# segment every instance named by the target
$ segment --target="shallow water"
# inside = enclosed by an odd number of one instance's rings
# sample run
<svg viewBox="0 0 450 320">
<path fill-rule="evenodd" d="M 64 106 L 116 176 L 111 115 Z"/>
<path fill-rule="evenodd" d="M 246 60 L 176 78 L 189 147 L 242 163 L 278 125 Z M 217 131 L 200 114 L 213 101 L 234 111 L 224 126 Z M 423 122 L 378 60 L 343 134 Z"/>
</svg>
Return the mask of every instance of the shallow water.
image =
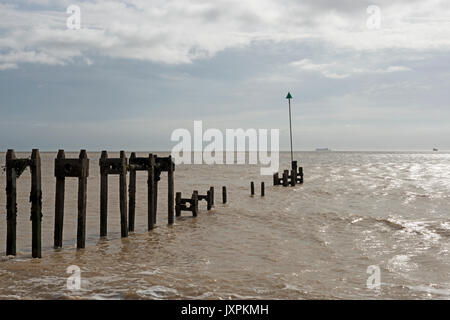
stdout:
<svg viewBox="0 0 450 320">
<path fill-rule="evenodd" d="M 76 250 L 76 209 L 77 179 L 66 179 L 66 193 L 64 247 L 58 250 L 52 248 L 53 232 L 55 179 L 53 175 L 53 163 L 56 153 L 42 153 L 43 169 L 43 259 L 31 259 L 31 231 L 29 195 L 30 187 L 29 170 L 24 173 L 18 183 L 18 221 L 17 258 L 5 257 L 6 200 L 4 191 L 0 195 L 0 299 L 51 299 L 55 298 L 124 299 L 166 299 L 170 298 L 231 299 L 241 298 L 256 299 L 450 299 L 450 153 L 433 153 L 299 152 L 294 155 L 305 172 L 305 185 L 287 188 L 272 186 L 272 178 L 259 176 L 259 166 L 235 165 L 197 166 L 179 165 L 175 172 L 175 190 L 187 195 L 195 189 L 205 193 L 211 184 L 216 190 L 216 207 L 208 213 L 205 202 L 201 203 L 199 216 L 195 219 L 185 214 L 171 226 L 167 227 L 167 186 L 164 173 L 160 184 L 157 229 L 146 232 L 146 174 L 138 174 L 136 232 L 127 238 L 120 239 L 118 177 L 110 177 L 108 238 L 99 240 L 99 153 L 87 152 L 91 162 L 88 185 L 87 236 L 86 249 Z M 67 291 L 67 266 L 80 266 L 82 282 L 80 291 Z M 381 286 L 379 290 L 368 289 L 366 283 L 369 276 L 367 269 L 371 265 L 379 266 L 381 274 Z M 249 181 L 255 181 L 258 195 L 260 181 L 266 181 L 266 197 L 249 197 Z M 227 185 L 229 204 L 221 204 L 221 185 Z M 289 166 L 289 153 L 282 153 L 280 170 Z M 6 178 L 2 171 L 0 189 L 4 190 Z M 4 152 L 0 157 L 0 164 L 4 165 Z M 76 152 L 65 157 L 78 157 Z M 30 155 L 17 153 L 18 157 Z"/>
</svg>

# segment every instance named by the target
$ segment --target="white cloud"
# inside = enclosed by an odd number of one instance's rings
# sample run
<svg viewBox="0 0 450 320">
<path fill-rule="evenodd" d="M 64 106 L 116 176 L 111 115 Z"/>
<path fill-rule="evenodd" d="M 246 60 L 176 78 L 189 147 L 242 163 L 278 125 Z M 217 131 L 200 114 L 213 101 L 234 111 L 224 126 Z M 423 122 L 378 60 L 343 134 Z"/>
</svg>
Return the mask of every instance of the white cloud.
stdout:
<svg viewBox="0 0 450 320">
<path fill-rule="evenodd" d="M 322 74 L 325 78 L 340 79 L 347 78 L 353 75 L 366 74 L 382 74 L 398 72 L 411 71 L 411 69 L 407 67 L 401 66 L 389 66 L 385 68 L 369 69 L 371 68 L 357 68 L 334 62 L 332 63 L 319 64 L 315 63 L 308 59 L 304 59 L 292 62 L 290 65 L 294 67 L 298 70 L 316 72 Z"/>
<path fill-rule="evenodd" d="M 0 63 L 0 70 L 4 70 L 13 69 L 17 68 L 17 65 L 13 63 Z"/>
<path fill-rule="evenodd" d="M 72 63 L 76 57 L 91 63 L 91 54 L 172 64 L 186 64 L 198 59 L 208 58 L 228 48 L 242 48 L 256 41 L 316 41 L 348 50 L 366 50 L 370 51 L 396 48 L 414 50 L 431 50 L 448 51 L 450 47 L 450 3 L 445 0 L 401 1 L 378 1 L 382 11 L 382 21 L 381 30 L 369 30 L 366 26 L 366 7 L 353 4 L 350 8 L 332 9 L 340 3 L 321 1 L 300 2 L 292 0 L 285 1 L 265 0 L 185 0 L 128 0 L 124 1 L 108 0 L 80 1 L 82 30 L 67 30 L 66 25 L 68 1 L 38 0 L 25 0 L 20 2 L 41 6 L 41 10 L 28 10 L 14 3 L 0 5 L 0 63 L 7 64 L 34 63 L 57 65 Z M 330 78 L 343 78 L 359 72 L 356 70 L 345 73 L 330 71 L 330 65 L 311 64 L 303 66 L 320 72 Z M 378 73 L 403 71 L 394 66 Z"/>
</svg>

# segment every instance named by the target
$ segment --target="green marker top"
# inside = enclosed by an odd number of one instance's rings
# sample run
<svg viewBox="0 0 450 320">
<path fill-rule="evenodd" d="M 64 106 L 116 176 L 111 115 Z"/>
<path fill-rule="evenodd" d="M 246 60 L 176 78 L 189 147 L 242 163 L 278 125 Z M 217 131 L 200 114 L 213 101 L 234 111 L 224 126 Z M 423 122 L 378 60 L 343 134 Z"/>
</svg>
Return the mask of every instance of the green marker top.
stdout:
<svg viewBox="0 0 450 320">
<path fill-rule="evenodd" d="M 292 99 L 292 97 L 289 91 L 286 97 L 286 99 Z"/>
</svg>

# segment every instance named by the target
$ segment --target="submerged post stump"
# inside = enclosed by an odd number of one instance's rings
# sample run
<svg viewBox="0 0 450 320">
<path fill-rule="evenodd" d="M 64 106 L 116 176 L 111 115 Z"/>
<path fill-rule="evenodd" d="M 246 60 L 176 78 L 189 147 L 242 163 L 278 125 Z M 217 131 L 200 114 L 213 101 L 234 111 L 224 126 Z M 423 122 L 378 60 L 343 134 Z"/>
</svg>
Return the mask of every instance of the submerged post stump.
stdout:
<svg viewBox="0 0 450 320">
<path fill-rule="evenodd" d="M 222 189 L 222 200 L 223 204 L 226 204 L 227 202 L 227 193 L 226 186 L 223 186 Z"/>
<path fill-rule="evenodd" d="M 295 186 L 296 185 L 297 177 L 297 173 L 293 168 L 291 171 L 290 180 L 290 184 L 291 186 Z"/>
<path fill-rule="evenodd" d="M 198 191 L 195 190 L 194 193 L 196 193 L 199 201 L 205 200 L 207 203 L 207 210 L 210 211 L 214 202 L 213 196 L 214 190 L 212 186 L 206 193 L 205 195 L 200 195 L 199 196 Z M 226 194 L 225 195 L 226 197 Z"/>
<path fill-rule="evenodd" d="M 214 193 L 214 188 L 215 187 L 211 186 L 209 192 L 210 190 L 210 196 L 211 206 L 214 206 L 215 204 L 214 195 L 215 191 Z"/>
<path fill-rule="evenodd" d="M 108 190 L 108 175 L 119 175 L 119 192 L 120 210 L 121 232 L 121 237 L 127 237 L 129 228 L 127 217 L 127 189 L 126 185 L 127 165 L 127 159 L 124 151 L 120 151 L 120 158 L 109 158 L 107 152 L 108 151 L 103 151 L 99 163 L 101 176 L 100 195 L 100 206 L 101 210 L 100 215 L 100 236 L 107 236 L 107 212 Z M 131 227 L 134 231 L 134 216 L 131 218 L 133 219 Z"/>
<path fill-rule="evenodd" d="M 298 182 L 301 184 L 303 184 L 304 180 L 303 179 L 303 167 L 298 168 L 299 172 L 298 173 L 298 178 L 299 176 Z"/>
<path fill-rule="evenodd" d="M 289 172 L 288 170 L 284 170 L 283 175 L 283 187 L 287 187 L 288 185 L 289 176 Z"/>
<path fill-rule="evenodd" d="M 273 185 L 275 186 L 280 185 L 280 181 L 279 174 L 278 172 L 276 173 L 274 173 L 273 176 Z"/>
<path fill-rule="evenodd" d="M 180 206 L 181 202 L 181 198 L 182 194 L 181 192 L 177 192 L 176 194 L 176 198 L 175 202 L 176 204 L 175 208 L 176 212 L 176 217 L 182 216 L 181 215 L 181 208 Z"/>
<path fill-rule="evenodd" d="M 198 216 L 198 191 L 194 191 L 192 197 L 193 212 L 193 216 L 196 217 Z"/>
<path fill-rule="evenodd" d="M 211 192 L 212 191 L 208 190 L 206 196 L 206 198 L 205 198 L 207 202 L 207 209 L 208 211 L 212 209 L 211 198 Z"/>
<path fill-rule="evenodd" d="M 55 163 L 56 190 L 55 201 L 55 222 L 54 245 L 56 247 L 62 247 L 63 235 L 64 205 L 65 181 L 65 177 L 78 177 L 78 207 L 77 230 L 77 248 L 85 248 L 86 217 L 87 189 L 87 180 L 89 173 L 89 161 L 85 150 L 81 150 L 78 159 L 65 159 L 64 150 L 59 150 Z"/>
<path fill-rule="evenodd" d="M 178 217 L 180 217 L 182 211 L 188 211 L 192 212 L 193 216 L 193 217 L 197 217 L 198 213 L 198 192 L 194 190 L 194 191 L 191 198 L 190 199 L 186 198 L 182 198 L 181 193 L 182 192 L 177 192 L 176 195 L 175 208 L 177 218 Z"/>
</svg>

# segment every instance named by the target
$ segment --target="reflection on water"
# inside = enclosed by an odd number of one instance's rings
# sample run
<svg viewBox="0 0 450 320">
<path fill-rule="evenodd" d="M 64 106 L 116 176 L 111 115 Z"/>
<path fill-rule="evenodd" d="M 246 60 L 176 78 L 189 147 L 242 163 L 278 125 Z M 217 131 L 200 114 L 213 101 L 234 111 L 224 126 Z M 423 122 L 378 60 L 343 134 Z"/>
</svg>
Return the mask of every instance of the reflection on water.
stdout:
<svg viewBox="0 0 450 320">
<path fill-rule="evenodd" d="M 146 174 L 138 174 L 136 232 L 125 239 L 120 238 L 118 177 L 110 177 L 108 238 L 99 240 L 99 170 L 97 165 L 100 154 L 90 152 L 91 166 L 88 184 L 87 247 L 83 250 L 76 250 L 77 179 L 67 179 L 64 234 L 64 248 L 56 250 L 52 249 L 55 179 L 53 175 L 53 160 L 56 153 L 43 153 L 43 260 L 31 260 L 31 223 L 29 219 L 29 173 L 25 172 L 18 182 L 18 256 L 14 258 L 5 257 L 6 221 L 5 209 L 0 211 L 0 299 L 60 298 L 67 299 L 89 298 L 96 299 L 243 299 L 400 298 L 450 298 L 450 219 L 448 210 L 450 197 L 450 154 L 434 153 L 305 153 L 296 153 L 296 158 L 305 169 L 305 184 L 294 188 L 272 187 L 272 178 L 259 176 L 259 166 L 226 165 L 212 166 L 177 166 L 175 174 L 175 189 L 189 195 L 195 188 L 204 193 L 211 184 L 219 192 L 223 184 L 227 186 L 229 203 L 223 206 L 218 192 L 215 209 L 207 213 L 205 202 L 201 203 L 199 216 L 195 219 L 187 216 L 176 220 L 175 226 L 167 227 L 166 181 L 163 176 L 160 184 L 157 229 L 146 232 Z M 75 264 L 81 268 L 81 290 L 73 292 L 66 289 L 67 267 Z M 367 268 L 376 264 L 381 270 L 381 291 L 366 289 Z M 249 197 L 249 181 L 255 181 L 258 195 L 259 182 L 266 181 L 266 198 Z M 281 155 L 282 167 L 288 167 L 289 157 L 288 153 Z M 2 172 L 0 187 L 4 191 L 6 177 Z M 6 208 L 3 191 L 0 198 L 1 208 Z"/>
</svg>

